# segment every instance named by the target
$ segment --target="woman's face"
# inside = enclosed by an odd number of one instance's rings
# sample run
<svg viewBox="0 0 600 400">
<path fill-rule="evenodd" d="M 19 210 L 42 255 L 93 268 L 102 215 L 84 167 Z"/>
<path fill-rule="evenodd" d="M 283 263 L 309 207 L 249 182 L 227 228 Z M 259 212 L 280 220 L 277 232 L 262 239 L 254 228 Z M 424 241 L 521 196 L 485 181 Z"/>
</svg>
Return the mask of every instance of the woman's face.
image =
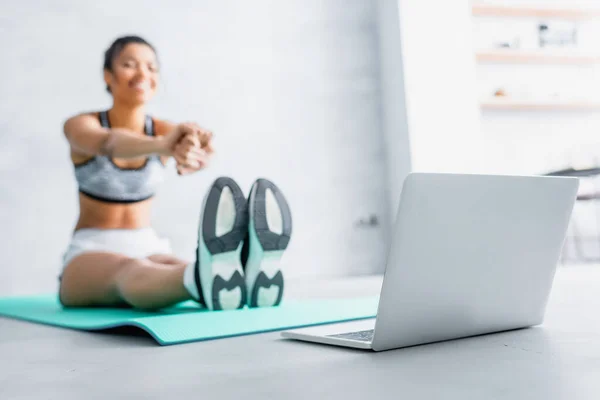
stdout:
<svg viewBox="0 0 600 400">
<path fill-rule="evenodd" d="M 142 104 L 151 99 L 155 92 L 158 80 L 158 65 L 155 52 L 150 47 L 144 44 L 130 43 L 125 46 L 115 60 L 113 60 L 112 71 L 104 70 L 104 77 L 106 82 L 109 87 L 114 98 L 132 104 Z"/>
</svg>

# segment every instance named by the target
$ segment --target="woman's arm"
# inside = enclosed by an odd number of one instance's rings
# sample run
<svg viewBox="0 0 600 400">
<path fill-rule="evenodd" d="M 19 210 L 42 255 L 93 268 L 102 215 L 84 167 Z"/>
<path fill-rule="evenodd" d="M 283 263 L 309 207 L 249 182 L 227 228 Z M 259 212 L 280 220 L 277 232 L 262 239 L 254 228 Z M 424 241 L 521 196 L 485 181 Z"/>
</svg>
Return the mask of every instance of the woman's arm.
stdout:
<svg viewBox="0 0 600 400">
<path fill-rule="evenodd" d="M 119 158 L 134 158 L 150 154 L 171 155 L 171 149 L 182 134 L 179 129 L 175 129 L 168 135 L 157 137 L 139 135 L 125 129 L 115 128 L 103 128 L 97 118 L 89 114 L 83 114 L 68 119 L 64 125 L 64 132 L 73 150 L 84 155 L 107 155 Z"/>
</svg>

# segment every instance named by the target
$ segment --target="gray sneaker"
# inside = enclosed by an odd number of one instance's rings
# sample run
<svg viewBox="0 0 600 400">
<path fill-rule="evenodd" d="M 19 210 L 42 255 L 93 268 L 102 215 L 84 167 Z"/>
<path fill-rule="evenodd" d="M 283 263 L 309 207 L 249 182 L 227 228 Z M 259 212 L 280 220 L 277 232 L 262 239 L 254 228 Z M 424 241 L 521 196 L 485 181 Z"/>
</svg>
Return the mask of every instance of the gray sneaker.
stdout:
<svg viewBox="0 0 600 400">
<path fill-rule="evenodd" d="M 284 281 L 280 263 L 281 258 L 290 241 L 292 230 L 292 220 L 290 208 L 283 194 L 275 184 L 265 179 L 259 179 L 252 186 L 248 201 L 248 207 L 249 219 L 247 236 L 242 251 L 242 263 L 244 267 L 248 297 L 248 306 L 253 307 L 266 307 L 279 305 L 282 299 L 284 286 Z"/>
</svg>

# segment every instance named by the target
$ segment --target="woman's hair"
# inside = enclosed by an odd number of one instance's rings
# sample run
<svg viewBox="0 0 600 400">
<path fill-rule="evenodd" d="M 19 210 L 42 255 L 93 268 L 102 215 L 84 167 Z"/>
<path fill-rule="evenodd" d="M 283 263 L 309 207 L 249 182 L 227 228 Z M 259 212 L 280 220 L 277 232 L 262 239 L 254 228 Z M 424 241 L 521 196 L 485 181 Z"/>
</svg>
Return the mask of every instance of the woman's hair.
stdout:
<svg viewBox="0 0 600 400">
<path fill-rule="evenodd" d="M 123 49 L 129 44 L 134 43 L 147 45 L 149 47 L 156 53 L 155 48 L 148 42 L 144 39 L 138 36 L 123 36 L 115 40 L 105 52 L 104 57 L 104 70 L 113 71 L 113 64 L 114 60 L 118 57 Z M 106 90 L 110 93 L 110 89 L 107 84 Z"/>
</svg>

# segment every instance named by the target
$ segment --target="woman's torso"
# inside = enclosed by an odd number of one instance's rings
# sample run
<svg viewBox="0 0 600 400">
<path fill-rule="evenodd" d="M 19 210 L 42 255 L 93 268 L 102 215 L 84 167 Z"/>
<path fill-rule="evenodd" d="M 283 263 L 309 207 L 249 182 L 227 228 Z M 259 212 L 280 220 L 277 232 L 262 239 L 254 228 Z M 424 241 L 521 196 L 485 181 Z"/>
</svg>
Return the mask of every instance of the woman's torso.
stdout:
<svg viewBox="0 0 600 400">
<path fill-rule="evenodd" d="M 135 229 L 150 226 L 150 215 L 153 196 L 158 187 L 162 182 L 164 174 L 164 160 L 155 155 L 133 159 L 118 159 L 105 156 L 97 156 L 91 157 L 80 154 L 72 150 L 71 154 L 79 190 L 80 215 L 75 230 L 86 228 L 113 229 Z M 170 127 L 168 123 L 148 118 L 145 130 L 139 135 L 164 135 Z M 111 127 L 106 113 L 95 113 L 104 127 Z"/>
</svg>

